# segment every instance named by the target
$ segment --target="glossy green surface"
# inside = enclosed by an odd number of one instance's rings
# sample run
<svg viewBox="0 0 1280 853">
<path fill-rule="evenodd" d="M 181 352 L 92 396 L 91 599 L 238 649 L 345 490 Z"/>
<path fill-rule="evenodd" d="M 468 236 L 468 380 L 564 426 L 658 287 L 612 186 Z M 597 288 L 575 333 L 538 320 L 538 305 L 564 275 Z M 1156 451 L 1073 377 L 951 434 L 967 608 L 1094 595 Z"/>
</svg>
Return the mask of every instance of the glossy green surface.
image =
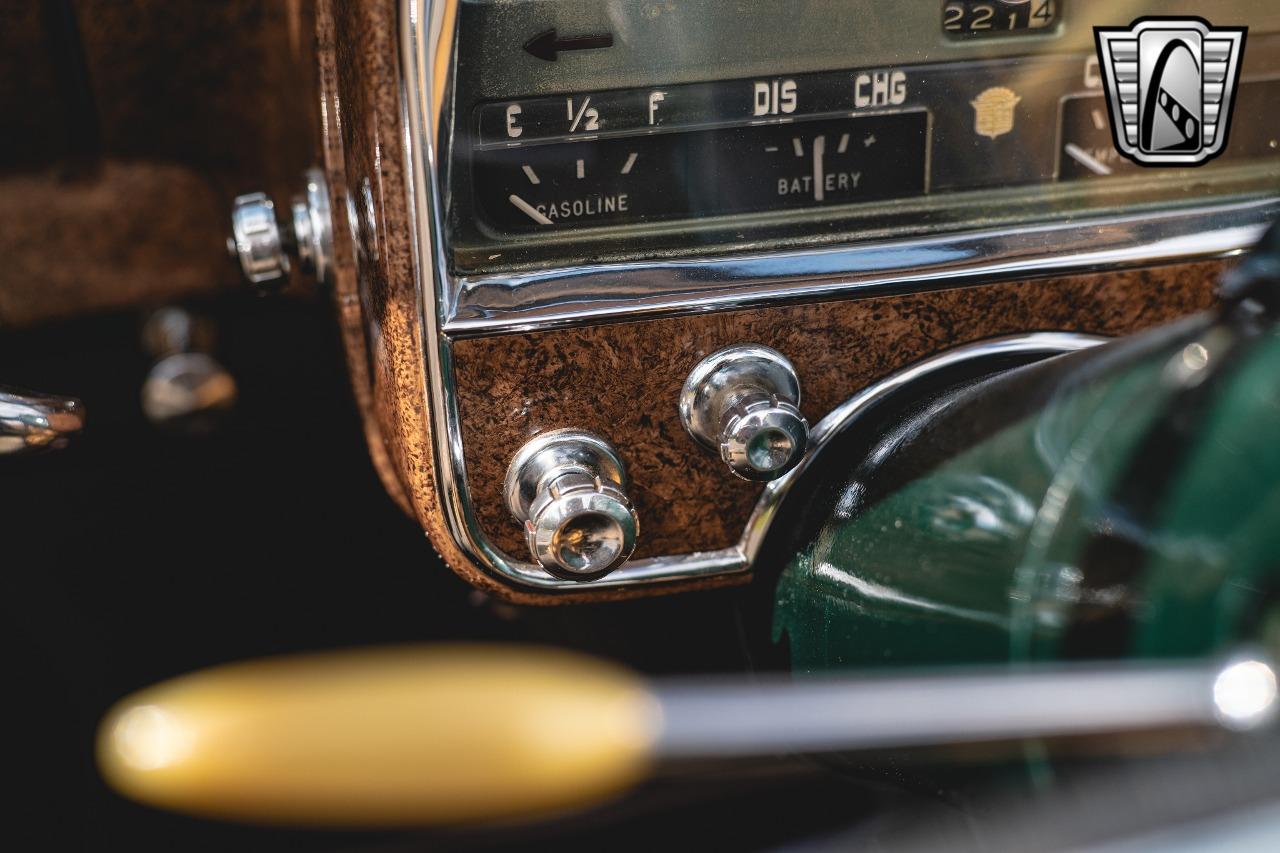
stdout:
<svg viewBox="0 0 1280 853">
<path fill-rule="evenodd" d="M 1270 335 L 1213 391 L 1212 407 L 1163 495 L 1151 529 L 1124 530 L 1129 521 L 1114 497 L 1137 448 L 1176 395 L 1197 382 L 1230 343 L 1212 333 L 1188 345 L 1183 341 L 1085 385 L 1066 386 L 1035 414 L 1013 424 L 858 513 L 855 482 L 814 540 L 783 572 L 776 592 L 775 639 L 787 636 L 794 669 L 801 672 L 864 667 L 1059 659 L 1069 631 L 1087 631 L 1123 610 L 1130 628 L 1117 654 L 1190 655 L 1205 653 L 1244 636 L 1258 636 L 1272 578 L 1280 574 L 1280 338 Z M 1084 583 L 1084 548 L 1101 533 L 1121 532 L 1148 552 L 1135 578 L 1112 586 Z"/>
<path fill-rule="evenodd" d="M 1187 656 L 1226 646 L 1244 636 L 1276 649 L 1274 627 L 1266 624 L 1280 594 L 1280 335 L 1272 335 L 1239 371 L 1212 410 L 1150 541 L 1152 559 L 1145 579 L 1146 601 L 1139 617 L 1133 652 L 1138 655 Z"/>
</svg>

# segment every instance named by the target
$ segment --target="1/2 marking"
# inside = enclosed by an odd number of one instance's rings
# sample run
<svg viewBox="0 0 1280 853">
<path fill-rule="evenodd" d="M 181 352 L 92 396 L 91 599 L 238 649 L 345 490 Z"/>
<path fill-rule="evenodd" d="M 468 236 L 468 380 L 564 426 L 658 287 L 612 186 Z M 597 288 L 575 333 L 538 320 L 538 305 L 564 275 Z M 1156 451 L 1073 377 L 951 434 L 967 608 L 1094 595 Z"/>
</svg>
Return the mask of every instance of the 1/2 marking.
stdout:
<svg viewBox="0 0 1280 853">
<path fill-rule="evenodd" d="M 586 121 L 582 129 L 588 131 L 599 131 L 599 112 L 594 108 L 589 108 L 590 96 L 585 96 L 580 107 L 575 112 L 574 98 L 570 97 L 566 99 L 567 115 L 571 122 L 569 130 L 570 133 L 576 132 L 585 117 Z"/>
</svg>

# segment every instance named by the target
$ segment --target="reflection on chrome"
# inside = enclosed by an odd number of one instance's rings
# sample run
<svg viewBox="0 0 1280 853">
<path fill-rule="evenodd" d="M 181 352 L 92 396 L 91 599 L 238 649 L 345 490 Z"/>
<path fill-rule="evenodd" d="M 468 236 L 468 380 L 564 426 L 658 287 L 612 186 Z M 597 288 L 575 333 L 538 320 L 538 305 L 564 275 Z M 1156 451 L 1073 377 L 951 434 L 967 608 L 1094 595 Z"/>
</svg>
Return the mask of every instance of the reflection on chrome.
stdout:
<svg viewBox="0 0 1280 853">
<path fill-rule="evenodd" d="M 1228 728 L 1239 730 L 1253 729 L 1269 723 L 1276 716 L 1277 680 L 1274 668 L 1271 664 L 1258 659 L 1249 658 L 1237 660 L 1227 665 L 1215 678 L 1213 686 L 1213 698 L 1215 709 L 1222 724 Z"/>
</svg>

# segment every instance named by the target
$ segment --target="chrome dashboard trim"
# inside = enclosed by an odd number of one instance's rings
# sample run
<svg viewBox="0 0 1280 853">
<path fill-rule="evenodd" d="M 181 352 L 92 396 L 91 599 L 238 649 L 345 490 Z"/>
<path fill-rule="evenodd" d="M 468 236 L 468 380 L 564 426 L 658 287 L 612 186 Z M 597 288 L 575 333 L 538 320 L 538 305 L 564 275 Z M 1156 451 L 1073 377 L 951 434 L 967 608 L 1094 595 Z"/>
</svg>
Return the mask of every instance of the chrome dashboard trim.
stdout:
<svg viewBox="0 0 1280 853">
<path fill-rule="evenodd" d="M 1117 265 L 1141 265 L 1229 255 L 1254 245 L 1269 223 L 1280 217 L 1280 199 L 1266 197 L 1134 215 L 1112 216 L 920 238 L 875 241 L 864 244 L 712 258 L 662 260 L 575 266 L 543 271 L 455 279 L 442 315 L 444 333 L 456 337 L 547 329 L 605 320 L 754 307 L 781 301 L 813 300 L 954 287 L 1009 278 L 1066 273 Z"/>
<path fill-rule="evenodd" d="M 1098 344 L 1100 339 L 1074 334 L 1040 333 L 975 343 L 941 353 L 866 388 L 815 425 L 807 454 L 795 470 L 766 486 L 738 544 L 727 549 L 631 561 L 606 578 L 586 584 L 555 579 L 533 563 L 515 560 L 499 550 L 480 529 L 468 489 L 452 358 L 453 336 L 545 328 L 594 320 L 748 306 L 776 300 L 956 285 L 1011 276 L 1222 255 L 1244 250 L 1259 235 L 1265 218 L 1280 213 L 1280 204 L 1273 200 L 1232 203 L 1162 214 L 1081 221 L 1008 233 L 992 231 L 928 239 L 715 259 L 586 266 L 550 272 L 460 281 L 471 294 L 503 294 L 517 313 L 459 316 L 449 302 L 454 287 L 445 240 L 443 171 L 446 151 L 458 0 L 400 0 L 401 110 L 404 127 L 404 161 L 411 224 L 412 270 L 418 298 L 426 383 L 422 390 L 430 415 L 435 487 L 448 533 L 462 552 L 494 580 L 526 593 L 567 594 L 641 585 L 678 583 L 749 570 L 782 498 L 829 438 L 875 397 L 927 373 L 968 359 L 1011 352 L 1064 352 Z M 546 292 L 572 285 L 576 301 L 598 293 L 610 301 L 599 309 L 547 301 Z M 463 304 L 471 312 L 478 303 L 470 296 Z M 1059 251 L 1063 239 L 1071 251 Z"/>
</svg>

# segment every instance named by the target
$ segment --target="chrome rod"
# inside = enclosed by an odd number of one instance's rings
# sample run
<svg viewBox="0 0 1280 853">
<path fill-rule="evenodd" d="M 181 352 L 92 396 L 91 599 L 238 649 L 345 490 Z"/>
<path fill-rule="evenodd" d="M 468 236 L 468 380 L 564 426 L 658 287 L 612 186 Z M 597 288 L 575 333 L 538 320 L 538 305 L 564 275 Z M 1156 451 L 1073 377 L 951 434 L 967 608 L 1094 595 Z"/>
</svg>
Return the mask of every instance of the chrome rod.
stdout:
<svg viewBox="0 0 1280 853">
<path fill-rule="evenodd" d="M 668 683 L 657 690 L 664 718 L 656 749 L 665 758 L 746 757 L 788 752 L 822 752 L 914 747 L 1202 727 L 1240 731 L 1260 728 L 1275 719 L 1277 704 L 1277 682 L 1274 664 L 1262 654 L 1250 653 L 1211 663 L 1050 665 L 929 675 L 768 680 L 755 684 Z"/>
</svg>

